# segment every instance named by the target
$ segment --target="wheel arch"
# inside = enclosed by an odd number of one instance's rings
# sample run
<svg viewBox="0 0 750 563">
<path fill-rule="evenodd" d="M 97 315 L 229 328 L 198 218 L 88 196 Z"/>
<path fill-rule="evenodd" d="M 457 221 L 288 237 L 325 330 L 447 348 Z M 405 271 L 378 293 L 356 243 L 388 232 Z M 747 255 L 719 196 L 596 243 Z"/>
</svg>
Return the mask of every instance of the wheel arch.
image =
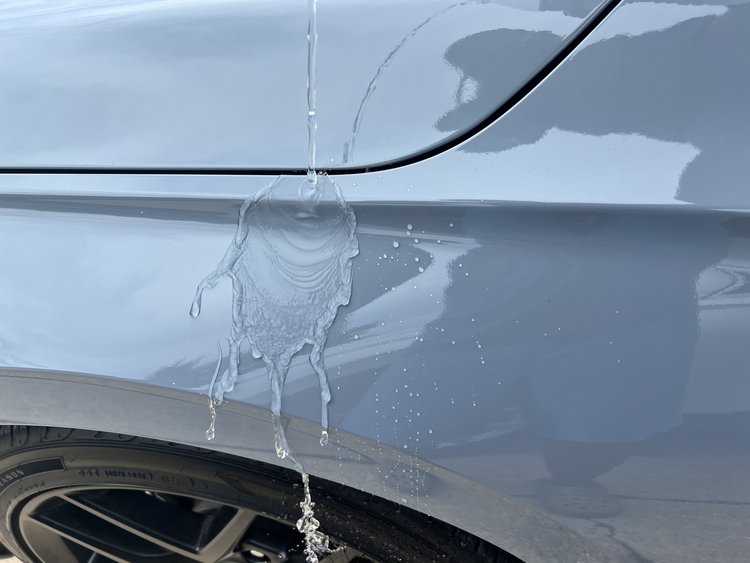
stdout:
<svg viewBox="0 0 750 563">
<path fill-rule="evenodd" d="M 429 462 L 342 431 L 332 430 L 330 445 L 322 449 L 318 444 L 319 430 L 316 424 L 298 419 L 290 420 L 289 431 L 298 456 L 310 474 L 406 506 L 478 537 L 526 561 L 606 561 L 615 559 L 599 547 L 529 506 Z M 266 410 L 245 403 L 229 402 L 222 405 L 215 441 L 209 442 L 204 437 L 209 418 L 206 398 L 197 393 L 151 385 L 142 382 L 55 371 L 27 369 L 0 370 L 0 425 L 52 426 L 135 436 L 217 451 L 253 461 L 284 467 L 286 463 L 276 457 L 272 444 L 273 431 L 270 416 Z M 408 494 L 387 481 L 397 467 L 417 468 L 418 474 L 430 481 L 419 494 Z"/>
</svg>

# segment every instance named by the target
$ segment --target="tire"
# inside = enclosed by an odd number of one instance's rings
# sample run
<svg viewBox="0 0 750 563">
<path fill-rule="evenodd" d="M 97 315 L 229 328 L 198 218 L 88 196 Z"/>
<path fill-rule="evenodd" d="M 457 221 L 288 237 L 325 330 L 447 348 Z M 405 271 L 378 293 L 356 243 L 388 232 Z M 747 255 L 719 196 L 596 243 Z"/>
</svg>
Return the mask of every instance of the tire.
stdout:
<svg viewBox="0 0 750 563">
<path fill-rule="evenodd" d="M 131 561 L 290 561 L 304 561 L 302 535 L 293 527 L 300 514 L 299 503 L 303 495 L 299 473 L 198 448 L 122 435 L 48 427 L 0 426 L 0 542 L 24 561 L 47 563 Z M 320 561 L 365 563 L 381 561 L 427 562 L 434 561 L 487 563 L 518 562 L 516 558 L 471 535 L 405 507 L 322 479 L 310 480 L 316 516 L 338 550 Z"/>
</svg>

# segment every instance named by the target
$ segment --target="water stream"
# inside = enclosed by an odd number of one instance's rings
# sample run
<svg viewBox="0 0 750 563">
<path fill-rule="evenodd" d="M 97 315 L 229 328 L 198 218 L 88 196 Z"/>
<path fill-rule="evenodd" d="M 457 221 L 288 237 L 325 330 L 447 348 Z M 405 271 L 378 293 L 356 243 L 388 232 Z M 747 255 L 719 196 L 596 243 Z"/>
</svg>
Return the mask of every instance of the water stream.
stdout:
<svg viewBox="0 0 750 563">
<path fill-rule="evenodd" d="M 321 445 L 328 443 L 328 406 L 331 396 L 324 360 L 324 351 L 328 333 L 340 306 L 348 304 L 351 293 L 352 258 L 358 253 L 355 214 L 330 176 L 317 172 L 315 137 L 317 128 L 316 105 L 317 0 L 308 0 L 308 66 L 307 89 L 308 163 L 306 176 L 281 176 L 249 198 L 241 206 L 236 234 L 219 264 L 197 287 L 190 313 L 195 319 L 200 315 L 204 291 L 212 288 L 226 276 L 232 281 L 232 328 L 228 343 L 228 361 L 223 370 L 223 350 L 219 344 L 217 364 L 209 386 L 209 409 L 211 421 L 205 437 L 210 440 L 216 436 L 217 408 L 232 390 L 239 377 L 242 345 L 247 342 L 253 357 L 265 362 L 271 393 L 271 410 L 277 456 L 288 459 L 302 475 L 304 498 L 300 504 L 302 515 L 296 527 L 304 535 L 306 559 L 310 563 L 317 563 L 320 556 L 333 552 L 327 536 L 318 530 L 321 523 L 315 518 L 308 475 L 289 447 L 282 419 L 282 394 L 292 358 L 306 346 L 310 348 L 309 361 L 318 378 L 321 401 Z"/>
<path fill-rule="evenodd" d="M 316 159 L 316 143 L 315 138 L 317 127 L 316 103 L 317 91 L 317 86 L 316 82 L 317 78 L 316 68 L 318 35 L 317 30 L 317 0 L 308 0 L 308 28 L 307 32 L 308 56 L 307 97 L 308 111 L 307 115 L 308 135 L 308 155 L 307 178 L 313 189 L 316 187 L 317 182 Z"/>
<path fill-rule="evenodd" d="M 352 130 L 350 138 L 344 145 L 342 158 L 344 164 L 349 163 L 353 159 L 356 141 L 359 134 L 367 105 L 371 97 L 377 89 L 378 83 L 384 73 L 400 50 L 426 26 L 436 18 L 455 8 L 476 2 L 481 2 L 485 0 L 463 0 L 447 6 L 432 14 L 408 32 L 402 39 L 388 54 L 376 71 L 373 77 L 369 83 L 361 100 L 352 125 Z"/>
</svg>

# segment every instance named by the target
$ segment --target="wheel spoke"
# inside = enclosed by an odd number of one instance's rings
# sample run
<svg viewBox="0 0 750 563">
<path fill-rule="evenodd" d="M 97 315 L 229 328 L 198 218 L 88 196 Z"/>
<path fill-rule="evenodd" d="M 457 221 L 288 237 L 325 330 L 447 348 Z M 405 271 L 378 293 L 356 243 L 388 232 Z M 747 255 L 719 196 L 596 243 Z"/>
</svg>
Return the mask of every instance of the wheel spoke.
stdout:
<svg viewBox="0 0 750 563">
<path fill-rule="evenodd" d="M 38 496 L 22 510 L 20 523 L 24 538 L 40 559 L 60 562 L 117 563 L 136 561 L 150 561 L 162 563 L 214 563 L 218 561 L 262 561 L 266 563 L 292 563 L 305 561 L 301 535 L 292 524 L 249 509 L 240 508 L 205 499 L 148 490 L 121 487 L 95 488 L 79 487 L 53 491 Z M 360 552 L 347 547 L 322 559 L 334 563 L 369 561 L 360 557 Z"/>
<path fill-rule="evenodd" d="M 35 534 L 39 537 L 41 531 L 47 531 L 43 542 L 37 542 L 43 549 L 39 555 L 45 560 L 51 560 L 50 556 L 56 553 L 63 560 L 74 561 L 77 555 L 82 554 L 80 548 L 84 548 L 91 554 L 106 557 L 104 561 L 118 563 L 129 563 L 128 554 L 116 552 L 120 551 L 108 542 L 108 533 L 100 527 L 95 531 L 103 533 L 103 537 L 98 538 L 89 533 L 91 529 L 80 530 L 76 527 L 81 524 L 80 520 L 63 511 L 55 515 L 45 514 L 28 518 L 25 523 L 27 528 L 26 535 Z M 67 554 L 69 558 L 65 559 L 63 554 Z"/>
<path fill-rule="evenodd" d="M 217 504 L 212 510 L 193 511 L 193 499 L 173 495 L 163 496 L 145 491 L 112 489 L 103 491 L 85 491 L 66 494 L 63 498 L 83 510 L 142 539 L 193 560 L 203 560 L 201 554 L 211 545 L 210 553 L 216 553 L 219 547 L 231 550 L 232 546 L 225 542 L 217 544 L 216 539 L 227 536 L 226 529 L 233 530 L 242 526 L 247 528 L 255 513 Z"/>
<path fill-rule="evenodd" d="M 208 563 L 217 561 L 229 553 L 237 546 L 255 517 L 257 513 L 247 510 L 239 510 L 235 515 L 213 538 L 198 554 L 198 560 L 204 562 Z"/>
</svg>

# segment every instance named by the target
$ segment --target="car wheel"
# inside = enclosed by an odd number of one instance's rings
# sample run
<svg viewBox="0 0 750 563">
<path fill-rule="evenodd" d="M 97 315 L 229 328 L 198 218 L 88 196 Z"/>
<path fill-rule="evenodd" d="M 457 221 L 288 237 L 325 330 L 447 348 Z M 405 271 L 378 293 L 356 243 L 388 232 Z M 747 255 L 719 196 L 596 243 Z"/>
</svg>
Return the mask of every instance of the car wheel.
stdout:
<svg viewBox="0 0 750 563">
<path fill-rule="evenodd" d="M 7 426 L 0 429 L 0 542 L 23 560 L 47 563 L 88 562 L 285 562 L 305 562 L 303 538 L 294 525 L 300 515 L 301 479 L 296 472 L 197 448 L 129 436 L 58 428 Z M 313 479 L 311 484 L 316 514 L 336 551 L 320 558 L 329 563 L 392 561 L 436 561 L 509 562 L 518 560 L 488 543 L 415 511 L 325 480 Z"/>
</svg>

